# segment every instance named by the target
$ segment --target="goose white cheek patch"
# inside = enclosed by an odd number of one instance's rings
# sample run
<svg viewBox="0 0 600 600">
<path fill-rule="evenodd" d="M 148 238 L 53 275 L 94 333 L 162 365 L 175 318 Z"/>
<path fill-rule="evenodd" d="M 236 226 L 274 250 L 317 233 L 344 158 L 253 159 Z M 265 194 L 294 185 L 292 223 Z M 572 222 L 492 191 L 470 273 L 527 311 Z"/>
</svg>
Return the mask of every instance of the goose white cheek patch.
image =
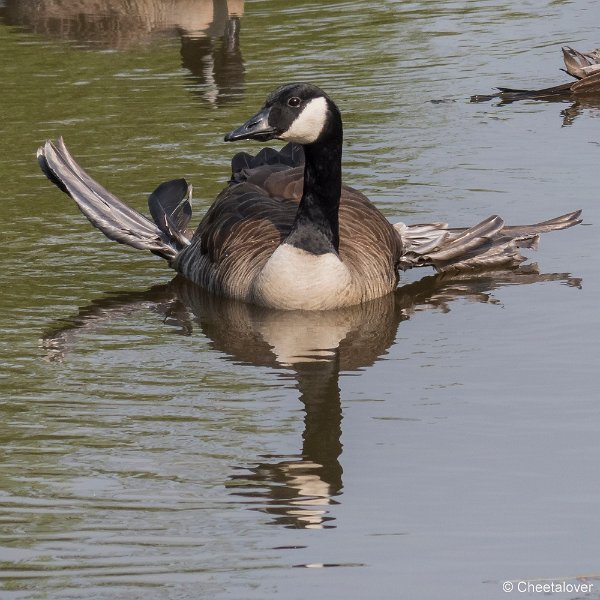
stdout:
<svg viewBox="0 0 600 600">
<path fill-rule="evenodd" d="M 316 141 L 323 130 L 328 112 L 326 98 L 320 97 L 309 101 L 299 115 L 293 122 L 289 129 L 279 136 L 282 139 L 304 144 L 312 143 Z"/>
</svg>

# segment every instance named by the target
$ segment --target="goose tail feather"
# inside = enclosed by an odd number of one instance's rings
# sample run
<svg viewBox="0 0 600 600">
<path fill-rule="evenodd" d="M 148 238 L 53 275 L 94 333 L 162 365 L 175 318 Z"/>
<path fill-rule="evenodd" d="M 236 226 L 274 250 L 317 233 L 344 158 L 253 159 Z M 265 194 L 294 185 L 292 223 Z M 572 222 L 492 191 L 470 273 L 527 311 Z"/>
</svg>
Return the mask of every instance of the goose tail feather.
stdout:
<svg viewBox="0 0 600 600">
<path fill-rule="evenodd" d="M 148 250 L 170 261 L 190 242 L 183 231 L 191 216 L 191 207 L 189 203 L 191 188 L 183 179 L 161 184 L 149 199 L 150 210 L 155 222 L 151 221 L 143 215 L 125 204 L 99 184 L 80 167 L 70 154 L 62 138 L 56 142 L 48 141 L 38 149 L 37 158 L 42 171 L 56 186 L 71 197 L 88 220 L 110 239 L 140 249 Z"/>
<path fill-rule="evenodd" d="M 444 223 L 408 226 L 399 222 L 393 226 L 400 236 L 403 244 L 403 253 L 399 263 L 399 268 L 406 269 L 423 266 L 432 266 L 438 271 L 463 271 L 513 267 L 518 265 L 525 260 L 518 249 L 523 248 L 536 248 L 540 234 L 556 230 L 564 229 L 581 223 L 581 211 L 579 210 L 536 224 L 521 226 L 507 226 L 501 218 L 494 215 L 470 228 L 449 228 Z"/>
</svg>

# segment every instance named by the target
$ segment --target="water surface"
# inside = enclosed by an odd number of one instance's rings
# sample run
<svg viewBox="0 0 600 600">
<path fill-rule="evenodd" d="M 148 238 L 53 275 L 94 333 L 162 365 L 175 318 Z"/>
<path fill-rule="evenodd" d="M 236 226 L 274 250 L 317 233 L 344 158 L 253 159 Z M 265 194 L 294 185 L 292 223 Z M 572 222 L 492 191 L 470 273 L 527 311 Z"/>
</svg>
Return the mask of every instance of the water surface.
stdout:
<svg viewBox="0 0 600 600">
<path fill-rule="evenodd" d="M 0 5 L 2 196 L 2 434 L 0 470 L 0 586 L 2 598 L 310 598 L 506 598 L 503 581 L 592 577 L 592 598 L 600 597 L 598 445 L 598 234 L 599 104 L 595 101 L 469 103 L 470 95 L 490 93 L 495 85 L 542 87 L 562 82 L 560 44 L 587 50 L 597 46 L 598 6 L 591 0 L 525 3 L 487 2 L 202 2 L 136 2 L 122 15 L 116 2 L 6 1 Z M 106 241 L 39 172 L 33 154 L 42 140 L 63 135 L 72 151 L 92 175 L 133 206 L 145 211 L 146 195 L 161 181 L 183 175 L 195 185 L 195 215 L 201 216 L 228 178 L 232 148 L 221 136 L 245 120 L 275 85 L 305 79 L 321 85 L 340 103 L 345 123 L 344 180 L 367 193 L 391 220 L 469 224 L 496 212 L 514 223 L 533 222 L 583 207 L 586 226 L 545 236 L 529 264 L 514 272 L 455 278 L 434 277 L 430 271 L 406 273 L 396 294 L 364 306 L 325 315 L 272 312 L 211 298 L 176 278 L 159 259 Z M 258 150 L 251 142 L 236 149 Z"/>
</svg>

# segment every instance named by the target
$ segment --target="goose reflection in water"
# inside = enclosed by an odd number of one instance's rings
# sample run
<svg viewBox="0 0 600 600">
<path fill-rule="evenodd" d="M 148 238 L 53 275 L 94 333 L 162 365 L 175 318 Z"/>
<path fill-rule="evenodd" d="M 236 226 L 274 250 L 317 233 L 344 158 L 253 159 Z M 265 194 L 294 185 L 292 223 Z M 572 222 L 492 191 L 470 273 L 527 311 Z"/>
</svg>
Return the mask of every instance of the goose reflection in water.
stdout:
<svg viewBox="0 0 600 600">
<path fill-rule="evenodd" d="M 244 10 L 244 0 L 139 0 L 124 2 L 120 0 L 7 0 L 0 16 L 6 24 L 22 27 L 36 34 L 70 41 L 88 48 L 121 50 L 152 42 L 162 35 L 177 35 L 181 38 L 181 65 L 187 70 L 191 91 L 210 103 L 219 103 L 241 96 L 244 90 L 245 69 L 239 43 L 240 19 Z"/>
<path fill-rule="evenodd" d="M 435 275 L 399 288 L 393 293 L 364 304 L 331 311 L 279 311 L 213 296 L 178 276 L 169 284 L 156 286 L 144 292 L 120 293 L 95 301 L 83 308 L 65 324 L 48 331 L 41 340 L 49 360 L 62 361 L 76 344 L 78 333 L 99 331 L 107 322 L 141 311 L 151 310 L 160 314 L 163 322 L 175 328 L 178 334 L 189 335 L 197 328 L 208 338 L 211 347 L 238 363 L 278 369 L 284 379 L 293 379 L 305 412 L 301 449 L 293 456 L 265 455 L 257 458 L 256 464 L 236 465 L 226 484 L 233 496 L 245 498 L 250 508 L 272 515 L 272 523 L 292 528 L 323 528 L 335 526 L 328 506 L 338 503 L 342 488 L 341 444 L 342 414 L 339 381 L 340 372 L 359 371 L 374 364 L 394 344 L 399 324 L 417 312 L 431 310 L 449 311 L 451 302 L 456 298 L 485 303 L 498 303 L 491 291 L 504 286 L 554 281 L 580 288 L 581 280 L 564 273 L 540 274 L 534 264 L 507 271 L 498 271 L 485 274 Z"/>
</svg>

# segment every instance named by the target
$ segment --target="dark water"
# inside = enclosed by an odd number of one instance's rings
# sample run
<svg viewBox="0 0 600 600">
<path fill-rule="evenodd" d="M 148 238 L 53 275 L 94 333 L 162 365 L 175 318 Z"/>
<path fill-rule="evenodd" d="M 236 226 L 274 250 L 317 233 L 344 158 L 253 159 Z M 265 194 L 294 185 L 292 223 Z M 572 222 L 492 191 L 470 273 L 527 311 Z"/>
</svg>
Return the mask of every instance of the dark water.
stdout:
<svg viewBox="0 0 600 600">
<path fill-rule="evenodd" d="M 600 100 L 470 104 L 470 95 L 490 93 L 495 85 L 542 87 L 562 82 L 560 44 L 588 50 L 597 46 L 600 8 L 595 0 L 525 2 L 250 2 L 132 1 L 124 14 L 116 1 L 6 0 L 0 4 L 2 232 L 0 514 L 0 597 L 9 599 L 132 598 L 506 598 L 539 595 L 502 591 L 503 581 L 589 582 L 592 593 L 555 594 L 559 598 L 599 597 L 600 482 L 598 476 L 600 409 L 598 390 L 598 166 L 600 159 Z M 462 226 L 496 213 L 515 223 L 535 221 L 583 207 L 586 225 L 544 237 L 534 263 L 515 272 L 446 279 L 424 272 L 407 273 L 397 294 L 365 306 L 326 315 L 283 314 L 211 298 L 176 279 L 160 260 L 106 241 L 38 171 L 33 153 L 42 140 L 63 135 L 76 157 L 108 188 L 142 211 L 147 194 L 162 180 L 184 175 L 194 183 L 196 216 L 205 210 L 227 178 L 232 147 L 221 136 L 249 116 L 276 84 L 307 79 L 324 87 L 340 103 L 346 124 L 345 181 L 367 192 L 391 220 L 445 220 Z"/>
</svg>

